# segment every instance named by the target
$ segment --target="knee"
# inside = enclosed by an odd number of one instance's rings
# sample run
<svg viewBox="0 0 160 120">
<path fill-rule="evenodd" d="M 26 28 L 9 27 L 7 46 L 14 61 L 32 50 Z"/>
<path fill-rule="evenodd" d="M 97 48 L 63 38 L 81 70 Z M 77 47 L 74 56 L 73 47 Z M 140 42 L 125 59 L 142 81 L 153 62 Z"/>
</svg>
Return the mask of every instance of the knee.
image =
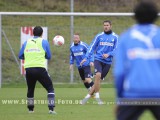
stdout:
<svg viewBox="0 0 160 120">
<path fill-rule="evenodd" d="M 101 73 L 99 72 L 97 72 L 95 76 L 97 78 L 101 78 Z"/>
<path fill-rule="evenodd" d="M 87 78 L 84 80 L 84 83 L 90 83 L 92 80 L 93 79 Z"/>
</svg>

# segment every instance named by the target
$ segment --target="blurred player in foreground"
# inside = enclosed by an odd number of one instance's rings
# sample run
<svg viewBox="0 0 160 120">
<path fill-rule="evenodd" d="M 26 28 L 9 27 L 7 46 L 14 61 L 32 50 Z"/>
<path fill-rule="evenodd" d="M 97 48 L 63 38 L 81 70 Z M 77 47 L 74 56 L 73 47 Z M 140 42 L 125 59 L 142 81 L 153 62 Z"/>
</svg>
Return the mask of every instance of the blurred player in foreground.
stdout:
<svg viewBox="0 0 160 120">
<path fill-rule="evenodd" d="M 97 34 L 90 45 L 90 46 L 86 54 L 84 59 L 82 60 L 81 65 L 85 64 L 85 63 L 88 59 L 90 55 L 94 53 L 94 58 L 95 76 L 94 86 L 91 90 L 90 93 L 86 95 L 86 96 L 82 101 L 82 105 L 83 103 L 84 105 L 95 91 L 95 97 L 98 104 L 103 104 L 103 103 L 100 98 L 99 92 L 100 90 L 100 86 L 101 80 L 105 80 L 104 79 L 109 71 L 109 70 L 111 66 L 112 60 L 115 53 L 115 50 L 117 46 L 118 42 L 118 38 L 117 34 L 115 34 L 112 30 L 112 25 L 111 21 L 107 20 L 103 22 L 103 27 L 104 31 L 101 33 Z"/>
<path fill-rule="evenodd" d="M 91 78 L 91 76 L 92 78 L 90 65 L 93 66 L 94 56 L 92 55 L 88 61 L 84 64 L 81 67 L 80 62 L 83 60 L 88 48 L 88 45 L 84 42 L 81 41 L 80 38 L 79 34 L 77 33 L 73 35 L 75 36 L 74 37 L 73 42 L 70 47 L 70 70 L 74 68 L 73 67 L 74 61 L 76 61 L 76 67 L 78 68 L 79 74 L 84 84 L 84 85 L 88 90 L 89 91 L 90 91 L 92 87 L 94 84 L 94 83 Z"/>
<path fill-rule="evenodd" d="M 31 38 L 24 43 L 19 53 L 19 59 L 23 59 L 25 60 L 24 67 L 26 71 L 26 80 L 28 89 L 27 96 L 27 102 L 28 102 L 27 106 L 28 106 L 29 113 L 33 113 L 34 111 L 34 93 L 35 87 L 37 80 L 41 83 L 43 87 L 47 90 L 48 94 L 48 103 L 49 113 L 52 114 L 56 114 L 55 110 L 54 112 L 55 102 L 55 97 L 54 90 L 51 79 L 45 67 L 46 67 L 46 59 L 51 59 L 51 53 L 48 41 L 43 39 L 42 38 L 43 30 L 40 26 L 36 26 L 33 30 L 33 34 L 34 36 L 35 37 Z"/>
<path fill-rule="evenodd" d="M 160 28 L 153 24 L 158 17 L 158 11 L 156 5 L 150 1 L 141 1 L 135 6 L 134 11 L 135 14 L 134 17 L 137 23 L 121 35 L 119 39 L 120 43 L 117 50 L 115 58 L 114 74 L 115 78 L 115 84 L 117 91 L 117 100 L 118 104 L 117 108 L 116 113 L 117 120 L 138 120 L 141 114 L 146 110 L 150 110 L 151 112 L 157 120 L 160 120 L 160 73 Z"/>
</svg>

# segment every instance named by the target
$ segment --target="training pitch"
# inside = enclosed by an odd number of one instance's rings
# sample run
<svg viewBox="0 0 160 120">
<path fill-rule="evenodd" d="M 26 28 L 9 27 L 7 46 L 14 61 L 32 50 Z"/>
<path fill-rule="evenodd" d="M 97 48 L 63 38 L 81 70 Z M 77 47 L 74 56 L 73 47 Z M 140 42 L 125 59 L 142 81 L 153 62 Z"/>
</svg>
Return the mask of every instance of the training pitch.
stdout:
<svg viewBox="0 0 160 120">
<path fill-rule="evenodd" d="M 115 120 L 115 114 L 114 116 L 115 108 L 115 93 L 114 88 L 101 88 L 100 93 L 101 98 L 104 102 L 104 105 L 98 105 L 94 99 L 95 98 L 91 98 L 88 102 L 88 103 L 84 105 L 80 105 L 79 102 L 87 93 L 87 90 L 84 88 L 55 88 L 56 102 L 56 106 L 55 110 L 57 113 L 57 115 L 48 114 L 47 99 L 47 94 L 44 88 L 39 87 L 35 89 L 35 106 L 34 113 L 30 114 L 28 112 L 26 105 L 26 88 L 1 88 L 0 91 L 0 119 L 3 120 Z M 147 110 L 140 119 L 141 120 L 145 119 L 149 120 L 153 120 L 152 115 L 151 116 Z"/>
</svg>

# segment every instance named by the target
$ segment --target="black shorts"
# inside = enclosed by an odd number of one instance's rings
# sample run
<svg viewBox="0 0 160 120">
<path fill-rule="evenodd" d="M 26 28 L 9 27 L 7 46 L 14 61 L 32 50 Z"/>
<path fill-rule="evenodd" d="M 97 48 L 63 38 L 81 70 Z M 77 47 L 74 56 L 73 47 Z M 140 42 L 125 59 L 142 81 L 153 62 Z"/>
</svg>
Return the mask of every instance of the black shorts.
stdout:
<svg viewBox="0 0 160 120">
<path fill-rule="evenodd" d="M 104 79 L 109 71 L 109 70 L 111 66 L 111 64 L 107 64 L 97 60 L 94 61 L 95 74 L 98 72 L 102 73 L 101 74 L 101 80 L 105 80 Z"/>
<path fill-rule="evenodd" d="M 153 106 L 118 106 L 117 113 L 116 111 L 116 116 L 117 120 L 138 120 L 138 119 L 142 113 L 146 110 L 149 110 L 154 116 L 157 120 L 160 120 L 160 107 L 159 105 L 155 106 L 157 105 Z"/>
<path fill-rule="evenodd" d="M 46 69 L 44 68 L 39 67 L 35 67 L 31 68 L 27 68 L 25 69 L 26 71 L 26 79 L 29 92 L 30 90 L 32 95 L 36 84 L 37 79 L 38 80 L 46 90 L 50 93 L 50 92 L 54 92 L 54 90 L 52 82 L 50 77 Z"/>
<path fill-rule="evenodd" d="M 82 80 L 85 80 L 85 78 L 91 78 L 91 70 L 90 66 L 84 66 L 86 67 L 82 67 L 78 68 L 79 74 Z"/>
</svg>

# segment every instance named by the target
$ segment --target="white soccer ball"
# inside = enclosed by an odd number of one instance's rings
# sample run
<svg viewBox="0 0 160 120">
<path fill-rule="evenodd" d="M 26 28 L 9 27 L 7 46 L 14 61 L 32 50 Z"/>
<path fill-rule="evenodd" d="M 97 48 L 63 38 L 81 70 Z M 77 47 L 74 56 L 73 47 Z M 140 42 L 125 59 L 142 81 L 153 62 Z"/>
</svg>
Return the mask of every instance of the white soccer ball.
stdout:
<svg viewBox="0 0 160 120">
<path fill-rule="evenodd" d="M 59 35 L 56 35 L 53 39 L 53 44 L 57 46 L 62 46 L 64 43 L 65 42 L 63 36 Z"/>
</svg>

